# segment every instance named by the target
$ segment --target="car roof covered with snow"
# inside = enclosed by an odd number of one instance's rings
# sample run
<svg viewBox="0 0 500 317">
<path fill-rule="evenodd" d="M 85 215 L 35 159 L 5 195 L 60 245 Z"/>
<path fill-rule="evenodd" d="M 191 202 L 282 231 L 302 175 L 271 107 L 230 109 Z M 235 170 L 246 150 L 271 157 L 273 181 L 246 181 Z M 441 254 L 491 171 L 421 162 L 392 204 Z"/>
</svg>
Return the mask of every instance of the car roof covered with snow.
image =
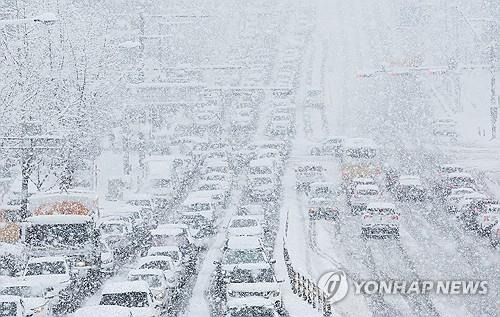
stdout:
<svg viewBox="0 0 500 317">
<path fill-rule="evenodd" d="M 379 191 L 379 187 L 377 185 L 369 184 L 360 184 L 355 187 L 356 192 L 357 191 L 372 190 Z"/>
<path fill-rule="evenodd" d="M 177 246 L 175 245 L 172 245 L 168 246 L 154 246 L 149 248 L 148 253 L 163 252 L 170 252 L 175 251 L 179 252 L 180 250 L 181 249 Z"/>
<path fill-rule="evenodd" d="M 144 281 L 124 281 L 122 282 L 112 282 L 106 283 L 103 287 L 102 294 L 115 294 L 119 293 L 140 292 L 144 292 L 149 293 L 149 288 L 148 284 Z"/>
<path fill-rule="evenodd" d="M 164 272 L 162 270 L 158 269 L 131 269 L 128 273 L 128 278 L 135 276 L 144 275 L 151 275 L 164 276 Z"/>
<path fill-rule="evenodd" d="M 88 223 L 93 221 L 92 217 L 84 215 L 66 215 L 68 214 L 61 215 L 57 215 L 45 215 L 31 216 L 26 218 L 26 222 L 37 224 L 75 224 L 75 223 L 79 224 Z"/>
<path fill-rule="evenodd" d="M 227 239 L 227 248 L 232 249 L 254 249 L 261 248 L 262 246 L 260 239 L 258 237 L 250 236 L 234 236 Z"/>
<path fill-rule="evenodd" d="M 56 262 L 62 262 L 60 261 L 66 262 L 66 258 L 62 256 L 45 256 L 43 257 L 31 257 L 28 261 L 28 263 L 37 263 Z"/>
<path fill-rule="evenodd" d="M 389 202 L 369 202 L 366 208 L 369 209 L 396 209 L 394 204 Z"/>
<path fill-rule="evenodd" d="M 15 302 L 13 303 L 20 304 L 18 303 L 22 302 L 22 298 L 18 296 L 12 295 L 0 295 L 0 303 L 11 302 Z M 9 316 L 8 314 L 7 316 Z"/>
<path fill-rule="evenodd" d="M 166 256 L 154 255 L 155 256 L 148 255 L 150 256 L 145 256 L 138 259 L 137 266 L 138 267 L 139 267 L 147 263 L 149 263 L 155 261 L 163 261 L 172 262 L 172 261 L 171 257 Z"/>
</svg>

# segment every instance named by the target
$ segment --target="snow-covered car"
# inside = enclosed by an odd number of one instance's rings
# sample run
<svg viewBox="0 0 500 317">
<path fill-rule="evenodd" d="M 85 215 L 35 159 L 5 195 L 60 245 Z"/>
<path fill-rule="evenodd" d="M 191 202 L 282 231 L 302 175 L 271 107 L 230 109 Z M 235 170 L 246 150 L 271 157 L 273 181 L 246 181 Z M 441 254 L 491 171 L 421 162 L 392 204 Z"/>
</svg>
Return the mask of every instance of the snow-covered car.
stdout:
<svg viewBox="0 0 500 317">
<path fill-rule="evenodd" d="M 354 191 L 355 188 L 359 185 L 377 185 L 376 181 L 372 178 L 368 177 L 356 177 L 358 178 L 353 178 L 346 188 L 347 203 L 349 204 L 351 196 L 353 195 Z"/>
<path fill-rule="evenodd" d="M 212 173 L 208 173 L 201 175 L 200 180 L 205 181 L 219 181 L 223 183 L 223 185 L 228 184 L 229 184 L 229 189 L 231 186 L 232 178 L 230 174 L 225 173 L 211 172 Z"/>
<path fill-rule="evenodd" d="M 458 219 L 462 221 L 467 228 L 476 230 L 479 226 L 478 221 L 480 215 L 487 212 L 488 207 L 491 205 L 496 205 L 500 204 L 500 201 L 487 197 L 482 194 L 480 198 L 474 197 L 467 201 L 461 200 L 464 201 L 457 214 Z"/>
<path fill-rule="evenodd" d="M 256 263 L 254 264 L 242 264 L 235 268 L 229 275 L 226 281 L 226 296 L 228 301 L 235 299 L 245 299 L 249 301 L 256 300 L 261 300 L 267 304 L 273 306 L 278 309 L 282 309 L 283 305 L 280 285 L 276 278 L 272 266 L 268 263 Z"/>
<path fill-rule="evenodd" d="M 57 294 L 63 289 L 70 285 L 71 279 L 71 274 L 69 266 L 65 257 L 57 256 L 49 256 L 43 257 L 30 258 L 23 272 L 22 279 L 32 284 L 40 285 L 39 286 L 51 291 L 55 294 Z"/>
<path fill-rule="evenodd" d="M 126 219 L 122 217 L 112 216 L 106 216 L 108 217 L 103 217 L 99 219 L 98 223 L 98 227 L 102 238 L 111 237 L 109 236 L 115 237 L 126 240 L 128 235 L 132 232 L 132 224 Z"/>
<path fill-rule="evenodd" d="M 146 281 L 127 281 L 125 282 L 112 282 L 104 285 L 99 303 L 99 305 L 115 305 L 130 308 L 134 317 L 159 317 L 161 312 L 159 305 L 154 302 L 153 296 Z"/>
<path fill-rule="evenodd" d="M 168 283 L 168 287 L 172 288 L 177 286 L 177 272 L 174 264 L 171 258 L 167 256 L 162 256 L 156 255 L 158 256 L 147 256 L 140 258 L 137 263 L 136 269 L 158 269 L 164 272 L 166 279 Z"/>
<path fill-rule="evenodd" d="M 300 166 L 295 169 L 296 179 L 296 190 L 305 190 L 309 189 L 309 184 L 316 182 L 324 182 L 324 174 L 325 170 L 322 165 L 314 164 L 309 164 Z"/>
<path fill-rule="evenodd" d="M 69 316 L 74 317 L 112 317 L 110 316 L 117 317 L 134 317 L 132 310 L 126 307 L 115 305 L 93 305 L 89 306 L 85 306 L 79 309 Z"/>
<path fill-rule="evenodd" d="M 278 312 L 274 306 L 268 303 L 264 300 L 260 299 L 249 300 L 245 298 L 233 298 L 227 302 L 227 313 L 225 317 L 276 317 L 280 316 Z"/>
<path fill-rule="evenodd" d="M 360 185 L 356 186 L 352 195 L 349 201 L 350 206 L 353 213 L 357 213 L 361 210 L 365 209 L 368 203 L 380 200 L 382 196 L 381 195 L 381 191 L 377 185 Z"/>
<path fill-rule="evenodd" d="M 492 227 L 499 222 L 500 218 L 500 204 L 491 204 L 486 207 L 482 213 L 478 213 L 476 217 L 477 218 L 476 223 L 477 221 L 477 229 L 481 234 L 486 235 L 490 232 Z"/>
<path fill-rule="evenodd" d="M 291 135 L 295 132 L 295 128 L 292 121 L 288 120 L 272 120 L 269 124 L 267 129 L 268 135 L 275 136 L 287 136 Z"/>
<path fill-rule="evenodd" d="M 341 156 L 342 152 L 342 148 L 345 138 L 346 137 L 339 136 L 337 137 L 331 137 L 323 141 L 319 144 L 311 148 L 311 152 L 310 150 L 311 155 L 320 156 Z"/>
<path fill-rule="evenodd" d="M 139 280 L 147 282 L 153 296 L 153 300 L 162 308 L 165 309 L 169 305 L 169 301 L 175 286 L 177 286 L 172 283 L 175 283 L 175 279 L 172 278 L 172 282 L 168 282 L 166 277 L 164 271 L 157 269 L 134 269 L 129 271 L 127 278 L 130 281 L 137 281 Z"/>
<path fill-rule="evenodd" d="M 0 284 L 0 296 L 6 295 L 17 296 L 21 297 L 23 301 L 25 309 L 28 315 L 35 317 L 47 316 L 51 315 L 51 296 L 43 286 L 18 279 L 13 279 L 12 281 Z"/>
<path fill-rule="evenodd" d="M 400 215 L 399 215 L 394 204 L 385 202 L 370 202 L 367 206 L 362 215 L 361 220 L 361 237 L 376 236 L 384 237 L 389 236 L 399 238 Z"/>
<path fill-rule="evenodd" d="M 267 263 L 268 261 L 260 239 L 254 236 L 246 237 L 239 237 L 229 237 L 223 250 L 221 265 L 223 272 L 231 272 L 236 267 L 242 264 L 257 263 Z"/>
<path fill-rule="evenodd" d="M 180 207 L 180 216 L 182 222 L 190 227 L 194 237 L 201 238 L 215 233 L 215 221 L 217 214 L 217 201 L 211 197 L 201 194 L 197 194 L 200 192 L 192 192 L 183 202 Z"/>
<path fill-rule="evenodd" d="M 202 173 L 204 174 L 217 172 L 218 173 L 230 174 L 232 173 L 230 165 L 227 159 L 228 158 L 209 158 L 204 161 L 202 169 Z"/>
<path fill-rule="evenodd" d="M 333 198 L 313 197 L 308 200 L 307 207 L 308 214 L 310 219 L 315 220 L 323 219 L 330 220 L 338 220 L 340 207 L 337 199 Z"/>
<path fill-rule="evenodd" d="M 494 247 L 498 247 L 496 246 L 500 245 L 500 222 L 498 222 L 490 229 L 488 237 L 490 242 L 490 244 Z"/>
<path fill-rule="evenodd" d="M 222 206 L 222 208 L 226 208 L 229 199 L 230 193 L 230 189 L 229 191 L 230 186 L 227 182 L 223 181 L 200 181 L 196 187 L 196 189 L 190 194 L 193 195 L 206 196 L 211 198 L 216 201 L 219 206 Z"/>
<path fill-rule="evenodd" d="M 227 232 L 228 236 L 256 236 L 261 237 L 263 234 L 263 229 L 261 224 L 262 218 L 258 216 L 233 216 L 230 221 L 228 225 Z"/>
<path fill-rule="evenodd" d="M 250 161 L 249 165 L 249 169 L 248 173 L 249 177 L 266 176 L 275 178 L 279 173 L 279 165 L 274 159 L 266 158 L 261 158 L 259 159 L 254 159 Z"/>
<path fill-rule="evenodd" d="M 183 260 L 183 255 L 179 247 L 175 245 L 172 245 L 168 246 L 162 246 L 154 247 L 154 246 L 149 249 L 147 253 L 147 256 L 165 256 L 170 257 L 177 271 L 181 271 L 182 270 Z"/>
<path fill-rule="evenodd" d="M 338 193 L 337 189 L 338 187 L 335 183 L 331 182 L 314 182 L 309 185 L 309 190 L 307 194 L 309 198 L 317 198 L 334 199 L 338 197 Z"/>
<path fill-rule="evenodd" d="M 421 201 L 425 199 L 426 195 L 426 191 L 424 186 L 419 176 L 409 175 L 400 175 L 394 189 L 394 192 L 397 200 L 402 201 L 412 200 L 413 201 Z"/>
<path fill-rule="evenodd" d="M 274 149 L 279 150 L 282 156 L 283 157 L 287 157 L 290 150 L 290 146 L 289 142 L 285 141 L 260 141 L 262 142 L 257 142 L 253 143 L 250 147 L 252 149 L 258 149 L 256 148 L 265 149 Z"/>
<path fill-rule="evenodd" d="M 271 159 L 275 161 L 275 164 L 279 173 L 281 174 L 284 168 L 284 158 L 279 150 L 273 149 L 257 149 L 256 152 L 255 158 L 256 160 L 261 159 Z"/>
<path fill-rule="evenodd" d="M 5 317 L 27 317 L 31 316 L 25 307 L 24 302 L 22 298 L 18 296 L 6 295 L 0 295 L 0 316 Z"/>
<path fill-rule="evenodd" d="M 472 188 L 465 187 L 463 188 L 455 188 L 451 189 L 449 195 L 446 196 L 445 201 L 446 210 L 449 212 L 455 212 L 458 204 L 463 198 L 470 194 L 473 194 L 477 192 Z"/>
<path fill-rule="evenodd" d="M 266 202 L 270 201 L 274 201 L 278 199 L 280 194 L 279 189 L 277 182 L 276 177 L 268 175 L 256 176 L 253 175 L 248 178 L 247 184 L 244 191 L 247 196 L 254 202 L 260 202 L 262 201 Z"/>
<path fill-rule="evenodd" d="M 436 193 L 441 197 L 445 197 L 451 193 L 452 189 L 461 188 L 471 188 L 476 189 L 476 182 L 472 175 L 468 173 L 462 172 L 456 172 L 450 173 L 445 175 L 439 182 L 436 187 Z"/>
<path fill-rule="evenodd" d="M 194 241 L 191 235 L 191 231 L 187 225 L 178 223 L 171 223 L 169 224 L 161 224 L 155 229 L 151 231 L 152 241 L 152 246 L 172 246 L 170 245 L 178 246 L 183 254 L 191 249 L 194 243 Z"/>
</svg>

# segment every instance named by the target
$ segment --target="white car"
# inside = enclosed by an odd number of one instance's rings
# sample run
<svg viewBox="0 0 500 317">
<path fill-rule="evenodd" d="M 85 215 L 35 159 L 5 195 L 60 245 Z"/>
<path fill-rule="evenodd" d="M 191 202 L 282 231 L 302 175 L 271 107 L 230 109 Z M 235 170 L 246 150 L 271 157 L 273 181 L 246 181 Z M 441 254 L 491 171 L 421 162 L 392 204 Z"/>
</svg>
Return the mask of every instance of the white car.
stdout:
<svg viewBox="0 0 500 317">
<path fill-rule="evenodd" d="M 345 137 L 340 136 L 338 137 L 334 137 L 327 139 L 323 141 L 319 144 L 311 149 L 311 155 L 320 156 L 324 155 L 329 156 L 340 156 L 342 152 L 342 148 L 345 138 Z"/>
<path fill-rule="evenodd" d="M 31 316 L 25 307 L 25 304 L 22 298 L 18 296 L 6 295 L 0 295 L 0 316 L 4 317 L 27 317 Z"/>
<path fill-rule="evenodd" d="M 177 271 L 182 271 L 183 255 L 178 245 L 172 245 L 168 246 L 162 246 L 154 247 L 154 246 L 149 249 L 147 253 L 147 256 L 166 256 L 171 258 L 173 263 L 176 268 Z"/>
<path fill-rule="evenodd" d="M 231 272 L 237 265 L 252 263 L 264 263 L 268 262 L 265 252 L 260 239 L 254 236 L 248 237 L 229 237 L 223 251 L 221 263 L 221 267 L 224 272 Z"/>
<path fill-rule="evenodd" d="M 259 159 L 254 159 L 250 161 L 249 166 L 249 171 L 248 173 L 249 177 L 266 176 L 275 178 L 278 173 L 279 175 L 279 168 L 278 164 L 274 159 L 266 158 L 261 158 Z"/>
<path fill-rule="evenodd" d="M 117 282 L 105 284 L 103 288 L 100 300 L 99 305 L 116 305 L 130 308 L 134 317 L 160 317 L 160 306 L 154 302 L 153 296 L 146 281 L 128 281 L 126 282 Z"/>
<path fill-rule="evenodd" d="M 497 222 L 491 229 L 489 233 L 489 238 L 490 242 L 493 247 L 498 247 L 496 246 L 500 245 L 500 222 Z"/>
<path fill-rule="evenodd" d="M 231 174 L 231 169 L 228 161 L 227 158 L 209 158 L 211 159 L 206 159 L 203 164 L 202 172 L 203 174 L 212 173 L 216 172 L 217 173 Z"/>
<path fill-rule="evenodd" d="M 191 192 L 180 207 L 180 212 L 181 220 L 184 224 L 189 225 L 194 236 L 201 238 L 215 233 L 215 221 L 217 214 L 217 207 L 218 203 L 211 197 L 205 196 L 202 194 L 196 194 L 199 192 Z"/>
<path fill-rule="evenodd" d="M 226 173 L 211 172 L 209 173 L 203 174 L 200 178 L 201 180 L 206 181 L 219 181 L 224 183 L 222 184 L 229 184 L 229 188 L 230 187 L 231 181 L 231 175 Z"/>
<path fill-rule="evenodd" d="M 88 316 L 97 317 L 134 317 L 132 310 L 126 307 L 115 305 L 94 305 L 90 306 L 86 306 L 79 309 L 69 316 L 76 317 L 90 317 Z"/>
<path fill-rule="evenodd" d="M 295 169 L 296 177 L 296 189 L 301 190 L 308 189 L 310 184 L 316 182 L 324 182 L 324 174 L 325 170 L 322 165 L 312 164 L 307 165 L 300 166 Z"/>
<path fill-rule="evenodd" d="M 411 175 L 401 175 L 398 179 L 395 189 L 395 195 L 397 199 L 401 201 L 406 200 L 413 200 L 420 201 L 424 200 L 426 195 L 426 191 L 422 182 L 419 176 Z"/>
<path fill-rule="evenodd" d="M 261 300 L 267 304 L 279 309 L 283 307 L 282 297 L 279 283 L 276 279 L 274 271 L 272 267 L 269 263 L 256 263 L 254 264 L 241 264 L 230 273 L 227 279 L 226 290 L 226 296 L 228 301 L 235 299 L 244 299 L 249 301 L 256 300 Z"/>
<path fill-rule="evenodd" d="M 169 246 L 173 245 L 178 246 L 181 250 L 190 248 L 194 244 L 194 240 L 191 235 L 191 231 L 187 225 L 179 223 L 171 223 L 169 224 L 161 224 L 155 229 L 151 231 L 152 241 L 152 246 Z"/>
<path fill-rule="evenodd" d="M 350 205 L 354 213 L 367 207 L 368 203 L 375 201 L 381 200 L 381 193 L 378 186 L 374 185 L 359 185 L 356 186 L 350 199 Z"/>
<path fill-rule="evenodd" d="M 168 287 L 172 288 L 177 287 L 177 276 L 176 272 L 175 267 L 171 258 L 166 256 L 146 256 L 139 259 L 136 268 L 140 270 L 143 269 L 158 269 L 162 271 L 165 275 Z"/>
<path fill-rule="evenodd" d="M 100 243 L 101 259 L 101 272 L 106 275 L 111 275 L 115 273 L 117 268 L 117 263 L 113 250 L 109 244 L 108 241 L 104 240 L 100 240 L 99 245 Z"/>
<path fill-rule="evenodd" d="M 52 289 L 55 294 L 69 285 L 71 281 L 70 269 L 65 257 L 55 256 L 50 256 L 48 257 L 42 257 L 30 258 L 23 272 L 22 279 L 32 284 L 35 284 L 48 290 Z"/>
<path fill-rule="evenodd" d="M 279 197 L 279 189 L 277 181 L 275 177 L 266 175 L 261 176 L 252 176 L 248 178 L 246 189 L 246 193 L 249 198 L 255 202 L 266 201 L 276 201 Z"/>
<path fill-rule="evenodd" d="M 338 197 L 337 187 L 338 187 L 335 183 L 331 182 L 314 182 L 309 185 L 309 190 L 307 194 L 309 198 L 317 198 L 334 199 Z"/>
<path fill-rule="evenodd" d="M 325 219 L 328 220 L 339 220 L 339 215 L 340 207 L 337 199 L 333 198 L 314 197 L 309 199 L 307 206 L 308 214 L 311 220 Z"/>
<path fill-rule="evenodd" d="M 47 295 L 47 290 L 39 285 L 31 283 L 18 279 L 13 279 L 12 281 L 0 284 L 0 296 L 6 295 L 17 296 L 21 297 L 23 301 L 25 310 L 27 314 L 36 317 L 47 316 L 51 314 L 51 299 Z"/>
<path fill-rule="evenodd" d="M 445 205 L 448 212 L 455 212 L 458 205 L 461 200 L 468 195 L 476 192 L 475 189 L 471 188 L 453 188 L 455 189 L 451 189 L 450 193 L 445 199 Z"/>
<path fill-rule="evenodd" d="M 362 215 L 361 232 L 362 237 L 373 236 L 383 236 L 381 237 L 391 236 L 399 238 L 400 215 L 397 212 L 394 204 L 385 202 L 373 202 L 368 204 Z"/>
<path fill-rule="evenodd" d="M 489 233 L 495 224 L 499 223 L 500 217 L 500 205 L 496 204 L 492 204 L 494 205 L 488 205 L 483 212 L 478 214 L 477 217 L 478 228 L 479 232 L 485 235 Z"/>
<path fill-rule="evenodd" d="M 153 300 L 163 308 L 167 308 L 171 296 L 174 289 L 171 284 L 167 281 L 164 271 L 157 269 L 135 269 L 128 272 L 127 279 L 130 281 L 137 281 L 139 280 L 147 282 L 153 296 Z"/>
<path fill-rule="evenodd" d="M 261 237 L 263 234 L 263 229 L 261 224 L 262 218 L 257 216 L 258 217 L 252 216 L 235 216 L 231 218 L 227 230 L 229 236 L 256 236 Z"/>
</svg>

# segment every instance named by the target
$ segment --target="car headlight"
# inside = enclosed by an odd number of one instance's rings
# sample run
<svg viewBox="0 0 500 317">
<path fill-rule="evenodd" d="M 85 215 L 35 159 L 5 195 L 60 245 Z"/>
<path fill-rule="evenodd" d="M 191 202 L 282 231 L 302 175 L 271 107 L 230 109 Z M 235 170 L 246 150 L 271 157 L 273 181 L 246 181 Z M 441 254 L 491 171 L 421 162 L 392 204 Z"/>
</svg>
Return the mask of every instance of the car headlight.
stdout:
<svg viewBox="0 0 500 317">
<path fill-rule="evenodd" d="M 77 261 L 76 263 L 75 261 L 75 266 L 78 267 L 84 267 L 86 266 L 86 262 L 84 261 Z"/>
</svg>

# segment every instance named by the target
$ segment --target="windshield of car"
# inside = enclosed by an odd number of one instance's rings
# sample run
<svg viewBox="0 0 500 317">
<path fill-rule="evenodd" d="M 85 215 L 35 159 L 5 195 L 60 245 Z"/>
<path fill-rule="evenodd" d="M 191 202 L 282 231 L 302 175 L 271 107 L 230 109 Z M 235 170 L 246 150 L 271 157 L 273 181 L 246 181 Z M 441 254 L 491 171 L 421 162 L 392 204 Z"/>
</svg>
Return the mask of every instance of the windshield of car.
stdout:
<svg viewBox="0 0 500 317">
<path fill-rule="evenodd" d="M 126 307 L 149 307 L 148 296 L 147 298 L 147 293 L 143 292 L 126 292 L 128 293 L 123 293 L 103 294 L 99 304 L 102 305 L 116 305 Z"/>
<path fill-rule="evenodd" d="M 27 276 L 34 275 L 39 275 L 62 274 L 66 274 L 66 267 L 64 262 L 62 261 L 55 261 L 53 262 L 49 262 L 29 263 L 27 266 L 25 275 Z"/>
<path fill-rule="evenodd" d="M 31 286 L 10 286 L 9 287 L 1 288 L 0 291 L 0 295 L 8 295 L 24 297 L 24 298 L 37 296 L 38 295 L 33 293 Z"/>
<path fill-rule="evenodd" d="M 131 276 L 130 280 L 140 280 L 144 281 L 148 283 L 149 287 L 155 288 L 160 287 L 162 286 L 161 279 L 159 276 L 151 274 L 142 274 L 138 275 L 135 275 Z"/>
<path fill-rule="evenodd" d="M 246 307 L 242 308 L 237 308 L 239 309 L 232 308 L 230 311 L 230 316 L 233 317 L 271 317 L 275 316 L 273 311 L 271 308 L 263 307 Z"/>
<path fill-rule="evenodd" d="M 102 233 L 107 234 L 121 234 L 125 232 L 125 227 L 123 224 L 113 223 L 104 223 L 106 224 L 101 224 L 100 228 Z"/>
<path fill-rule="evenodd" d="M 272 169 L 266 166 L 255 166 L 250 168 L 250 174 L 272 174 Z"/>
<path fill-rule="evenodd" d="M 0 317 L 8 317 L 17 316 L 17 307 L 16 303 L 12 302 L 0 302 Z"/>
<path fill-rule="evenodd" d="M 156 261 L 151 261 L 143 264 L 138 268 L 143 269 L 159 269 L 164 271 L 169 270 L 171 269 L 170 264 L 168 261 L 158 260 L 154 260 Z"/>
<path fill-rule="evenodd" d="M 179 252 L 175 251 L 159 251 L 151 254 L 149 255 L 158 256 L 166 256 L 170 257 L 173 261 L 178 261 L 179 259 Z"/>
<path fill-rule="evenodd" d="M 374 208 L 372 209 L 368 209 L 368 213 L 372 214 L 385 215 L 391 215 L 395 214 L 395 210 L 391 208 Z"/>
<path fill-rule="evenodd" d="M 261 251 L 256 249 L 251 249 L 247 250 L 227 250 L 223 256 L 222 263 L 227 264 L 250 263 L 255 263 L 262 262 L 265 260 L 263 255 Z"/>
<path fill-rule="evenodd" d="M 80 223 L 76 224 L 33 224 L 26 229 L 26 243 L 29 245 L 42 246 L 51 245 L 58 246 L 56 245 L 73 246 L 80 246 L 83 244 L 87 244 L 91 242 L 91 224 L 87 223 Z"/>
<path fill-rule="evenodd" d="M 259 177 L 257 178 L 252 178 L 250 182 L 252 186 L 257 186 L 261 185 L 272 184 L 272 182 L 273 182 L 271 178 L 263 177 Z"/>
<path fill-rule="evenodd" d="M 345 155 L 352 158 L 371 159 L 376 157 L 377 152 L 375 149 L 367 148 L 350 148 L 345 150 Z"/>
<path fill-rule="evenodd" d="M 357 190 L 357 194 L 362 195 L 366 195 L 373 196 L 378 195 L 378 191 L 374 189 L 360 189 L 362 190 Z"/>
<path fill-rule="evenodd" d="M 258 222 L 254 219 L 236 219 L 231 222 L 231 228 L 251 227 L 257 226 L 258 224 Z"/>
<path fill-rule="evenodd" d="M 237 269 L 233 270 L 230 276 L 230 283 L 255 283 L 274 282 L 274 272 L 270 269 L 263 269 L 253 270 L 235 268 Z"/>
</svg>

